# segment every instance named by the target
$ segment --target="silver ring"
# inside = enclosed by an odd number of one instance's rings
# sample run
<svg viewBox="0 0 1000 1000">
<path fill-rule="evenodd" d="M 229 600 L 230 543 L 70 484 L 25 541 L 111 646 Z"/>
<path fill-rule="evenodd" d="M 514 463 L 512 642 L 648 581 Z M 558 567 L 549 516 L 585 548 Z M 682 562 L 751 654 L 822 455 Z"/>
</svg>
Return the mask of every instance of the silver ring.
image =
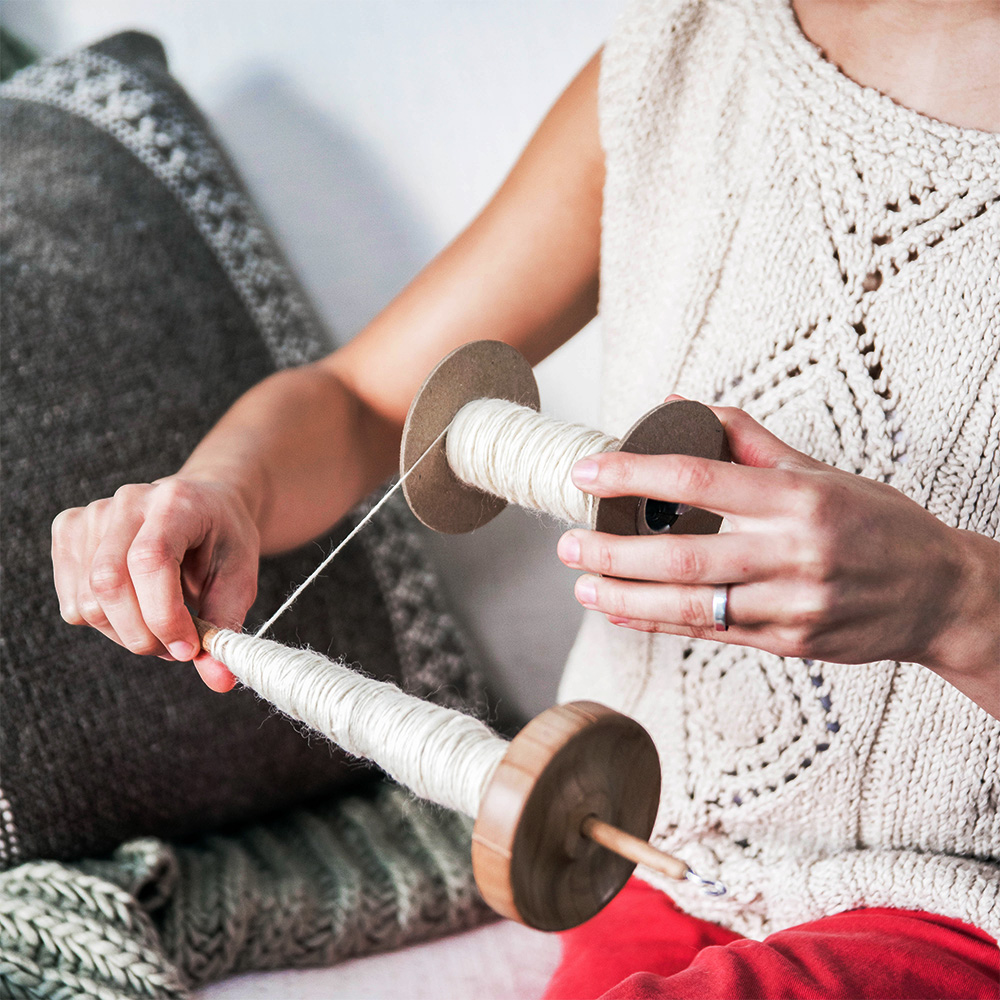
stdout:
<svg viewBox="0 0 1000 1000">
<path fill-rule="evenodd" d="M 728 631 L 727 613 L 728 607 L 729 585 L 724 585 L 715 587 L 713 592 L 712 607 L 712 611 L 715 631 Z"/>
</svg>

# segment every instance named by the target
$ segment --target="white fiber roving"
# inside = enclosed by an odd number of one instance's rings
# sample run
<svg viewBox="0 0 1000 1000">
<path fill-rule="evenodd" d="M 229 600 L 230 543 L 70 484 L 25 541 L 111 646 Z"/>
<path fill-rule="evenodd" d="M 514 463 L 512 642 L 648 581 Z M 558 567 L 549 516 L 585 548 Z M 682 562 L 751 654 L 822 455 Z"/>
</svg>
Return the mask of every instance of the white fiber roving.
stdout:
<svg viewBox="0 0 1000 1000">
<path fill-rule="evenodd" d="M 243 683 L 292 718 L 301 721 L 325 735 L 350 754 L 370 760 L 419 796 L 475 818 L 487 785 L 509 744 L 479 721 L 460 712 L 429 703 L 404 693 L 394 685 L 368 678 L 314 651 L 289 648 L 273 641 L 220 629 L 210 640 L 210 652 Z"/>
<path fill-rule="evenodd" d="M 548 513 L 569 523 L 589 524 L 595 498 L 574 486 L 570 477 L 572 466 L 584 457 L 613 449 L 618 444 L 616 439 L 590 428 L 551 419 L 528 407 L 501 399 L 483 399 L 467 403 L 453 419 L 445 441 L 447 460 L 455 475 L 464 482 L 521 506 Z"/>
</svg>

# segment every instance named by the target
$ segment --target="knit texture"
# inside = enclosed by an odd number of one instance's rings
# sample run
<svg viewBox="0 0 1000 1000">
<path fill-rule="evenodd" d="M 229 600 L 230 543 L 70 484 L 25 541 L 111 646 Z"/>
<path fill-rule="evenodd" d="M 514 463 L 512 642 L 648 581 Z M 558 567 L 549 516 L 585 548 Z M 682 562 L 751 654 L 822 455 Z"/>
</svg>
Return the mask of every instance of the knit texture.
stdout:
<svg viewBox="0 0 1000 1000">
<path fill-rule="evenodd" d="M 802 35 L 787 0 L 668 0 L 630 4 L 604 52 L 599 114 L 607 159 L 602 255 L 605 430 L 617 434 L 669 392 L 745 409 L 790 445 L 839 468 L 893 485 L 950 525 L 996 537 L 1000 475 L 1000 263 L 1000 137 L 931 120 L 843 77 Z M 634 716 L 654 735 L 664 766 L 664 787 L 654 839 L 705 875 L 727 883 L 729 895 L 709 900 L 692 887 L 662 884 L 689 911 L 753 937 L 860 905 L 918 908 L 958 918 L 1000 935 L 1000 723 L 923 666 L 889 662 L 849 666 L 774 656 L 748 648 L 619 630 L 593 614 L 584 625 L 561 686 L 560 699 L 594 698 Z"/>
<path fill-rule="evenodd" d="M 0 756 L 0 868 L 35 858 L 68 859 L 104 853 L 135 836 L 186 837 L 260 817 L 371 779 L 371 773 L 319 738 L 305 738 L 246 690 L 221 698 L 205 688 L 191 667 L 135 656 L 90 629 L 69 627 L 59 617 L 50 558 L 50 523 L 60 510 L 112 495 L 123 483 L 151 481 L 173 472 L 239 394 L 280 367 L 325 353 L 331 344 L 212 132 L 168 72 L 158 41 L 128 32 L 77 53 L 32 65 L 0 88 L 3 174 L 0 232 L 4 604 L 0 657 L 3 696 Z M 415 537 L 412 519 L 402 503 L 388 505 L 277 624 L 273 636 L 284 643 L 311 646 L 440 703 L 472 710 L 482 706 L 482 685 L 467 647 Z M 262 564 L 250 627 L 267 617 L 353 521 L 327 539 Z"/>
<path fill-rule="evenodd" d="M 417 802 L 406 791 L 387 783 L 368 795 L 355 795 L 323 807 L 304 810 L 231 836 L 213 836 L 176 848 L 154 838 L 126 842 L 109 860 L 64 864 L 48 861 L 29 862 L 0 875 L 0 997 L 54 1000 L 183 1000 L 191 989 L 226 976 L 257 970 L 330 965 L 350 957 L 389 949 L 480 924 L 490 916 L 475 887 L 470 865 L 470 822 L 455 814 Z"/>
</svg>

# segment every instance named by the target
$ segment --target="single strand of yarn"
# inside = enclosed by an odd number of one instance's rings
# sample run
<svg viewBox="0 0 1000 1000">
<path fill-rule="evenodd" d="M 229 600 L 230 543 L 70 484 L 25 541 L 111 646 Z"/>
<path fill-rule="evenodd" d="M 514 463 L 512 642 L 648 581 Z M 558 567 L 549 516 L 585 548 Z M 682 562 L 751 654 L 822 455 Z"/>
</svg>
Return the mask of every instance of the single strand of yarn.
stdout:
<svg viewBox="0 0 1000 1000">
<path fill-rule="evenodd" d="M 480 801 L 509 744 L 476 718 L 407 695 L 392 684 L 371 679 L 314 651 L 290 648 L 270 640 L 221 629 L 210 640 L 210 654 L 228 667 L 237 679 L 292 718 L 316 729 L 349 753 L 372 761 L 418 796 L 475 818 Z"/>
<path fill-rule="evenodd" d="M 453 418 L 445 442 L 447 460 L 455 475 L 464 482 L 518 505 L 547 513 L 569 523 L 589 525 L 595 498 L 575 487 L 570 476 L 574 464 L 584 457 L 614 449 L 618 440 L 596 430 L 546 417 L 532 409 L 506 400 L 484 399 L 469 402 Z"/>
<path fill-rule="evenodd" d="M 419 466 L 448 430 L 446 427 L 416 461 L 371 508 L 368 512 L 319 564 L 292 592 L 281 605 L 260 627 L 254 635 L 261 638 L 273 625 L 298 599 L 304 590 L 310 586 L 345 547 L 375 516 L 378 512 L 403 485 L 406 480 Z"/>
</svg>

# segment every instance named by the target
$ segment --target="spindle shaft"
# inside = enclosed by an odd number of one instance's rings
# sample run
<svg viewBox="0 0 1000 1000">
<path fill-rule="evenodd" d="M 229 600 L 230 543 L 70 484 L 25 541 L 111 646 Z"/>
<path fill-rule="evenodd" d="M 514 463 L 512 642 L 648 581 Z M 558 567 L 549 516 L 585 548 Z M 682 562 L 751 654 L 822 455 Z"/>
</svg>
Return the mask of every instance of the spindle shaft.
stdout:
<svg viewBox="0 0 1000 1000">
<path fill-rule="evenodd" d="M 586 836 L 610 851 L 637 864 L 641 864 L 672 879 L 681 880 L 686 878 L 688 870 L 687 864 L 679 859 L 659 850 L 649 843 L 593 816 L 588 816 L 582 821 L 581 832 Z"/>
</svg>

